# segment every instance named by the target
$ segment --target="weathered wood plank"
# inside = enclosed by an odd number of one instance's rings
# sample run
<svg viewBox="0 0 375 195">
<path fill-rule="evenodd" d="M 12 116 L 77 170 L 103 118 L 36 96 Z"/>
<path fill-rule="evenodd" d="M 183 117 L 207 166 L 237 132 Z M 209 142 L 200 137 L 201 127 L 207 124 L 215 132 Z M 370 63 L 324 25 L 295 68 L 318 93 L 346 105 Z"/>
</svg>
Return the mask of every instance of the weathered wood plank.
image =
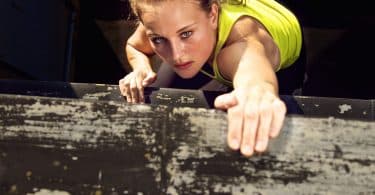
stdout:
<svg viewBox="0 0 375 195">
<path fill-rule="evenodd" d="M 192 194 L 196 193 L 211 194 L 253 194 L 375 194 L 375 121 L 346 120 L 334 118 L 310 118 L 288 114 L 281 135 L 270 143 L 269 151 L 265 154 L 247 158 L 226 149 L 226 116 L 224 112 L 210 109 L 199 109 L 184 107 L 172 107 L 149 105 L 132 105 L 117 101 L 87 101 L 76 99 L 50 98 L 7 95 L 0 95 L 0 193 L 12 192 L 22 194 L 43 189 L 55 189 L 75 194 L 85 194 L 98 192 L 109 193 L 136 193 L 141 192 L 145 194 Z"/>
<path fill-rule="evenodd" d="M 0 96 L 0 148 L 1 154 L 0 167 L 1 194 L 9 192 L 14 188 L 18 189 L 19 194 L 26 194 L 36 188 L 58 189 L 75 194 L 88 194 L 98 191 L 112 193 L 112 188 L 120 192 L 128 192 L 132 194 L 139 192 L 158 192 L 161 188 L 161 156 L 162 144 L 158 140 L 162 140 L 161 133 L 155 132 L 165 129 L 166 120 L 164 107 L 153 108 L 145 105 L 130 106 L 117 102 L 99 102 L 61 99 L 57 98 L 24 97 L 19 96 Z"/>
<path fill-rule="evenodd" d="M 375 123 L 331 118 L 307 118 L 296 116 L 289 116 L 286 120 L 282 135 L 271 142 L 269 151 L 265 154 L 247 159 L 229 152 L 224 148 L 225 138 L 215 128 L 206 128 L 213 123 L 220 123 L 220 121 L 206 119 L 194 113 L 188 117 L 188 121 L 195 121 L 197 125 L 201 124 L 205 131 L 186 131 L 182 132 L 177 129 L 170 137 L 169 143 L 178 143 L 177 149 L 169 150 L 170 156 L 167 169 L 170 183 L 168 191 L 178 194 L 205 193 L 222 193 L 251 194 L 256 192 L 262 194 L 375 194 Z"/>
<path fill-rule="evenodd" d="M 124 98 L 120 93 L 117 85 L 102 84 L 84 83 L 53 82 L 47 81 L 11 80 L 0 80 L 0 94 L 13 94 L 50 97 L 69 98 L 81 99 L 97 101 L 97 100 L 110 101 L 116 101 L 125 102 Z M 328 117 L 332 116 L 338 118 L 360 120 L 375 120 L 375 115 L 374 100 L 367 100 L 340 98 L 317 97 L 295 96 L 281 96 L 282 100 L 286 103 L 289 114 L 297 114 L 309 117 Z M 213 102 L 216 97 L 224 92 L 220 91 L 208 91 L 180 89 L 158 88 L 146 88 L 145 93 L 146 103 L 160 105 L 185 106 L 199 108 L 213 108 Z"/>
</svg>

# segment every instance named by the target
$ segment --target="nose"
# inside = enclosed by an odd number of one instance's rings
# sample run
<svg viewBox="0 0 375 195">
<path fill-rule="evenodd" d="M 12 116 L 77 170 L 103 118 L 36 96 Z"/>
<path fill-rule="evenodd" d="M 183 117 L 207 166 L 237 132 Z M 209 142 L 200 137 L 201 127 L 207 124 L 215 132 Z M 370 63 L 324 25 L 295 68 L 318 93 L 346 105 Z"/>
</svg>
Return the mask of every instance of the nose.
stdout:
<svg viewBox="0 0 375 195">
<path fill-rule="evenodd" d="M 173 62 L 176 63 L 181 63 L 182 61 L 182 59 L 184 47 L 183 43 L 180 41 L 173 41 L 172 43 L 171 41 L 171 46 Z"/>
</svg>

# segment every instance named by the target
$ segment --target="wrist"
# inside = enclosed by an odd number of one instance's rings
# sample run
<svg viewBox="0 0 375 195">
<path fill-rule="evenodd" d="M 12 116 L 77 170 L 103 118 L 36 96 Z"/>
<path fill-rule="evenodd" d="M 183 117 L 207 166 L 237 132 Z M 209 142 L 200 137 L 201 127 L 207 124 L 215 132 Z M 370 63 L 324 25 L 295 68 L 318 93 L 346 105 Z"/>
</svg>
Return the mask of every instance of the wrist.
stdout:
<svg viewBox="0 0 375 195">
<path fill-rule="evenodd" d="M 237 89 L 253 90 L 257 91 L 258 90 L 267 91 L 271 92 L 275 94 L 278 94 L 278 86 L 277 82 L 272 81 L 256 80 L 250 80 L 252 81 L 242 82 L 237 82 L 234 84 L 234 88 Z"/>
</svg>

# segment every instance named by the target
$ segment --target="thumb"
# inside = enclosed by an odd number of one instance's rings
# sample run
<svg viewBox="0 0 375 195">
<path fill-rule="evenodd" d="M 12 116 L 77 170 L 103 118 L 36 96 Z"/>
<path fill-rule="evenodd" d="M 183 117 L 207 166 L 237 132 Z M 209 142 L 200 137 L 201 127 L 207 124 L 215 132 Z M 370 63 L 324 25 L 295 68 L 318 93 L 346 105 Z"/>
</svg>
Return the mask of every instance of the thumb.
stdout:
<svg viewBox="0 0 375 195">
<path fill-rule="evenodd" d="M 144 87 L 149 85 L 155 81 L 157 77 L 156 73 L 153 72 L 149 72 L 144 79 L 142 84 Z"/>
<path fill-rule="evenodd" d="M 234 106 L 238 103 L 236 98 L 234 94 L 232 93 L 228 93 L 226 94 L 225 94 L 218 96 L 215 100 L 214 104 L 216 108 L 221 109 L 227 109 Z"/>
</svg>

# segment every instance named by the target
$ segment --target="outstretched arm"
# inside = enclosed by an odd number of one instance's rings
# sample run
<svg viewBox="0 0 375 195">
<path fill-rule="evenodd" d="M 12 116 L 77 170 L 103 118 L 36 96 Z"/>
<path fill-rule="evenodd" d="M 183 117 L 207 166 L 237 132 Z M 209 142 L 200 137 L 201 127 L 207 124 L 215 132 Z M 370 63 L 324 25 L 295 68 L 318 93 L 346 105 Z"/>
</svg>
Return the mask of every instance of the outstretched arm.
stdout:
<svg viewBox="0 0 375 195">
<path fill-rule="evenodd" d="M 215 107 L 228 110 L 228 145 L 235 150 L 240 149 L 242 154 L 246 156 L 250 156 L 255 152 L 262 152 L 266 150 L 270 138 L 276 137 L 279 133 L 282 126 L 286 111 L 285 104 L 279 99 L 278 92 L 278 85 L 275 73 L 279 65 L 280 58 L 279 51 L 272 38 L 263 26 L 255 20 L 249 17 L 242 17 L 236 23 L 233 28 L 224 48 L 220 52 L 217 59 L 220 72 L 226 78 L 233 81 L 234 90 L 230 93 L 218 97 L 215 101 Z"/>
</svg>

